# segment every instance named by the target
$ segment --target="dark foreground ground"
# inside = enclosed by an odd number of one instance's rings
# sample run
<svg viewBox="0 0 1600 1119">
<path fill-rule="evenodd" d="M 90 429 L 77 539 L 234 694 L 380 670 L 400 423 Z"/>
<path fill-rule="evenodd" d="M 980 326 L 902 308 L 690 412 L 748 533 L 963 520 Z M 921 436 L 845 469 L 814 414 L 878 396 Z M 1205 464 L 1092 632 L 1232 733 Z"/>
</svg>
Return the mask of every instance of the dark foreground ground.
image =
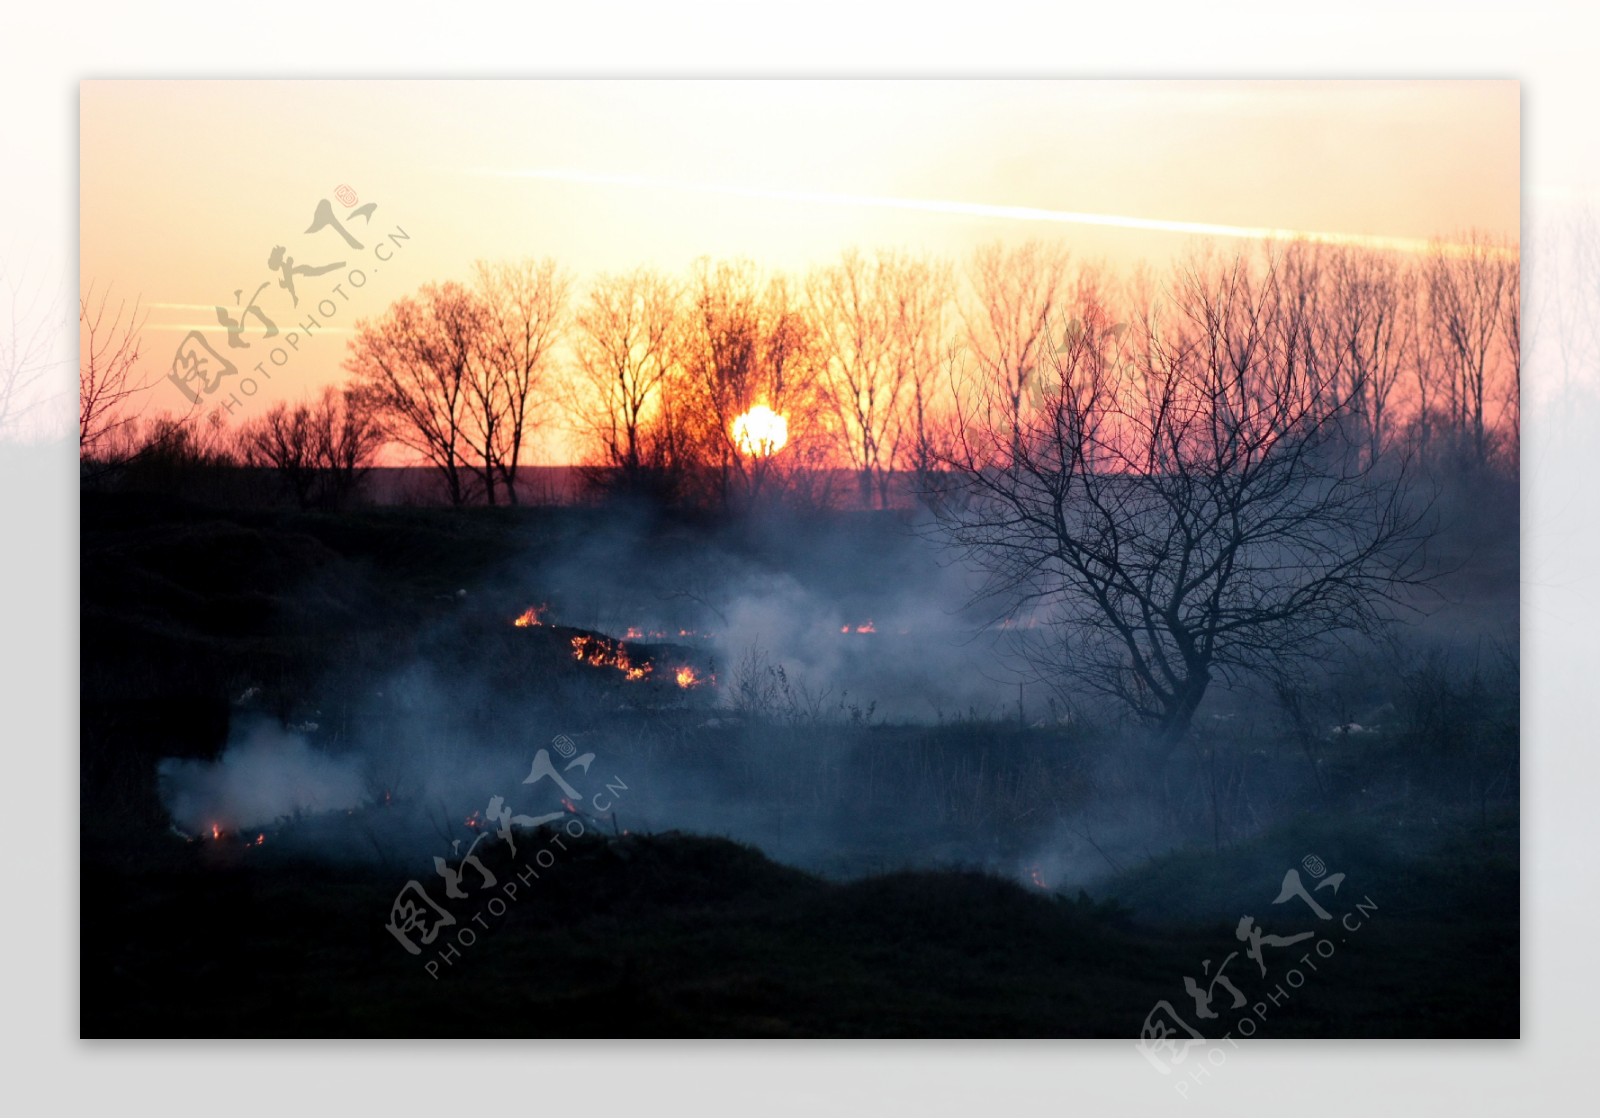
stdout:
<svg viewBox="0 0 1600 1119">
<path fill-rule="evenodd" d="M 164 756 L 214 758 L 226 742 L 240 687 L 256 683 L 285 724 L 313 696 L 326 726 L 343 727 L 339 696 L 354 675 L 386 671 L 385 658 L 416 655 L 418 637 L 460 588 L 493 580 L 505 556 L 558 547 L 576 528 L 509 511 L 456 520 L 444 511 L 400 510 L 339 518 L 268 512 L 226 513 L 164 501 L 84 495 L 80 1030 L 85 1037 L 704 1037 L 717 1036 L 1132 1037 L 1160 1001 L 1208 1037 L 1515 1037 L 1519 1031 L 1519 885 L 1515 785 L 1466 784 L 1424 811 L 1409 779 L 1402 802 L 1380 803 L 1370 769 L 1328 767 L 1325 799 L 1258 827 L 1237 813 L 1191 848 L 1125 866 L 1087 895 L 1046 889 L 897 852 L 886 864 L 922 862 L 924 869 L 854 878 L 817 878 L 724 839 L 686 834 L 609 835 L 593 823 L 532 878 L 524 866 L 552 837 L 524 835 L 518 857 L 491 845 L 483 859 L 498 884 L 448 904 L 458 923 L 413 957 L 386 928 L 397 891 L 414 876 L 443 898 L 429 867 L 297 859 L 276 847 L 174 836 L 155 793 L 154 762 Z M 1469 724 L 1478 758 L 1515 772 L 1515 710 L 1505 738 L 1483 739 L 1484 719 Z M 1261 945 L 1265 976 L 1235 932 L 1246 915 L 1269 937 L 1317 936 L 1290 946 Z M 1340 888 L 1314 891 L 1326 921 L 1296 897 L 1275 905 L 1291 868 L 1308 888 L 1341 872 Z M 976 827 L 1010 802 L 989 791 L 944 826 Z M 1468 772 L 1446 752 L 1407 761 L 1404 774 Z M 1199 1020 L 1184 977 L 1212 990 L 1216 1020 Z M 1393 759 L 1417 747 L 1399 734 L 1362 750 Z"/>
<path fill-rule="evenodd" d="M 1518 909 L 1515 829 L 1467 827 L 1424 857 L 1384 861 L 1380 843 L 1326 822 L 1261 839 L 1224 857 L 1170 857 L 1119 884 L 1131 902 L 1066 897 L 967 871 L 908 872 L 841 883 L 820 881 L 725 840 L 679 835 L 574 840 L 496 916 L 479 899 L 454 904 L 458 950 L 453 960 L 432 949 L 409 956 L 385 928 L 397 885 L 392 875 L 322 866 L 219 861 L 203 843 L 86 851 L 82 888 L 82 1033 L 90 1037 L 289 1037 L 714 1036 L 1133 1037 L 1150 1008 L 1164 999 L 1208 1037 L 1218 1037 L 1281 987 L 1252 1032 L 1269 1037 L 1512 1037 L 1518 1034 Z M 1280 935 L 1313 929 L 1333 946 L 1296 965 L 1319 941 L 1263 951 L 1268 978 L 1241 952 L 1224 972 L 1248 999 L 1241 1011 L 1219 986 L 1213 1029 L 1193 1017 L 1183 978 L 1243 947 L 1233 929 L 1246 912 Z M 1356 866 L 1336 893 L 1318 891 L 1332 920 L 1322 922 L 1299 904 L 1272 907 L 1283 873 L 1309 844 L 1331 867 Z M 1239 899 L 1234 911 L 1158 924 L 1129 913 L 1202 894 Z M 518 872 L 500 851 L 485 862 L 503 885 Z M 549 840 L 528 837 L 523 856 Z"/>
</svg>

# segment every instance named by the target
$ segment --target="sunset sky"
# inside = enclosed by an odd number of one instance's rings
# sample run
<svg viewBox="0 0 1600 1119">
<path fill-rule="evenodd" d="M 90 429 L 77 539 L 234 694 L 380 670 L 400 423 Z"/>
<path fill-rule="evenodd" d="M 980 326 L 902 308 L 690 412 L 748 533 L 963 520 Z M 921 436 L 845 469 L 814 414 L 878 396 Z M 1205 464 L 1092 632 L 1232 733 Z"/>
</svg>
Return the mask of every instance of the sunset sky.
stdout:
<svg viewBox="0 0 1600 1119">
<path fill-rule="evenodd" d="M 766 266 L 801 270 L 850 246 L 902 248 L 959 257 L 991 238 L 1059 237 L 1079 256 L 1121 267 L 1164 263 L 1212 226 L 1421 240 L 1474 228 L 1515 238 L 1519 219 L 1519 88 L 1516 82 L 462 82 L 89 82 L 81 86 L 81 281 L 142 299 L 149 312 L 145 352 L 164 374 L 184 334 L 198 326 L 223 348 L 214 308 L 269 282 L 259 306 L 286 331 L 327 293 L 336 276 L 298 277 L 295 309 L 266 260 L 282 244 L 300 267 L 366 261 L 372 276 L 250 403 L 251 410 L 344 377 L 339 367 L 350 327 L 426 281 L 466 277 L 474 259 L 553 255 L 580 278 L 645 263 L 679 271 L 699 256 L 747 256 Z M 365 247 L 351 251 L 330 228 L 307 235 L 316 205 L 343 184 L 359 199 L 334 213 L 375 202 L 369 225 L 357 216 L 347 228 Z M 384 266 L 369 260 L 375 241 L 400 226 L 410 237 Z M 157 408 L 185 403 L 165 380 Z M 533 449 L 546 462 L 566 456 L 555 442 Z M 257 348 L 233 352 L 241 366 L 261 360 Z"/>
</svg>

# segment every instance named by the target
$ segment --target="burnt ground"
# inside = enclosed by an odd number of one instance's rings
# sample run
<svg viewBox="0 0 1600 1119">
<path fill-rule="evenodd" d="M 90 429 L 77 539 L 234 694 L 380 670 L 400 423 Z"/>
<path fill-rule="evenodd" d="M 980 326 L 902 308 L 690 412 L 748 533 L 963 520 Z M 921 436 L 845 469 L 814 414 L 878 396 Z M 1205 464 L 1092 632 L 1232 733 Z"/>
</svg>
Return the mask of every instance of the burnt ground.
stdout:
<svg viewBox="0 0 1600 1119">
<path fill-rule="evenodd" d="M 501 850 L 485 858 L 498 883 L 450 906 L 459 921 L 419 956 L 408 955 L 385 928 L 397 883 L 392 875 L 315 863 L 214 865 L 201 844 L 86 851 L 82 888 L 82 1033 L 91 1037 L 1130 1037 L 1160 999 L 1193 1021 L 1182 980 L 1239 948 L 1232 918 L 1159 924 L 1133 917 L 1118 902 L 1052 894 L 976 872 L 921 870 L 833 883 L 772 863 L 758 852 L 725 840 L 672 835 L 570 840 L 536 880 Z M 1266 1013 L 1245 1030 L 1266 1037 L 1509 1037 L 1518 1035 L 1518 927 L 1514 829 L 1472 832 L 1433 857 L 1345 881 L 1336 899 L 1321 893 L 1333 920 L 1293 919 L 1271 925 L 1280 931 L 1319 926 L 1330 946 L 1290 978 L 1289 969 L 1318 942 L 1265 952 L 1268 980 L 1241 953 L 1225 972 L 1248 1000 L 1241 1011 L 1218 989 L 1219 1025 Z M 1305 846 L 1305 834 L 1276 837 L 1248 855 L 1257 862 Z M 1270 909 L 1278 875 L 1269 875 L 1244 910 L 1259 915 Z M 1169 889 L 1192 883 L 1195 866 L 1162 867 Z M 487 905 L 520 875 L 528 876 L 504 907 Z M 526 859 L 551 837 L 523 838 Z M 447 959 L 439 950 L 453 932 L 459 955 Z"/>
<path fill-rule="evenodd" d="M 314 702 L 328 747 L 344 743 L 359 695 L 409 658 L 445 656 L 591 710 L 619 686 L 608 671 L 553 658 L 535 673 L 541 642 L 559 651 L 568 635 L 509 632 L 503 601 L 484 607 L 495 628 L 478 631 L 454 592 L 504 582 L 509 558 L 557 552 L 593 531 L 593 511 L 385 509 L 338 515 L 219 509 L 162 498 L 85 493 L 82 512 L 81 1031 L 85 1037 L 920 1036 L 1132 1037 L 1158 999 L 1191 1010 L 1183 979 L 1238 951 L 1227 971 L 1248 1003 L 1237 1012 L 1220 986 L 1211 1037 L 1263 1004 L 1254 1032 L 1267 1037 L 1511 1037 L 1519 1032 L 1519 873 L 1515 783 L 1473 779 L 1516 769 L 1515 710 L 1480 702 L 1481 715 L 1432 729 L 1438 743 L 1398 730 L 1325 747 L 1313 796 L 1297 800 L 1304 762 L 1292 747 L 1247 751 L 1284 808 L 1267 820 L 1214 815 L 1187 846 L 1119 866 L 1088 894 L 1037 888 L 970 867 L 957 852 L 880 860 L 905 869 L 827 877 L 782 865 L 730 840 L 678 832 L 606 836 L 593 826 L 478 926 L 472 897 L 456 902 L 458 958 L 407 954 L 384 926 L 399 887 L 428 868 L 297 857 L 291 851 L 177 837 L 156 794 L 155 762 L 162 757 L 216 758 L 227 741 L 243 690 L 258 688 L 253 713 L 292 723 Z M 877 778 L 894 785 L 889 755 L 904 756 L 942 806 L 941 831 L 977 834 L 1020 805 L 1018 789 L 992 776 L 995 757 L 1063 771 L 1051 798 L 1092 795 L 1087 754 L 1057 732 L 983 725 L 940 734 L 880 726 L 865 740 Z M 1269 919 L 1285 871 L 1313 852 L 1347 876 L 1337 893 L 1317 891 L 1331 918 Z M 1328 932 L 1294 949 L 1264 949 L 1272 973 L 1263 980 L 1234 931 L 1246 913 L 1271 933 Z M 933 755 L 984 776 L 976 795 L 958 806 L 927 772 Z M 1325 938 L 1332 948 L 1286 999 L 1265 1003 L 1294 960 Z M 679 744 L 736 777 L 738 741 Z M 527 869 L 500 847 L 483 855 L 501 888 Z M 457 712 L 468 730 L 496 727 L 504 715 L 491 705 Z M 678 541 L 722 528 L 684 521 L 659 530 Z M 880 550 L 882 525 L 862 525 L 862 553 Z M 882 805 L 849 806 L 854 818 L 882 819 Z M 801 748 L 816 728 L 788 728 L 786 740 Z M 522 837 L 529 851 L 550 837 Z"/>
</svg>

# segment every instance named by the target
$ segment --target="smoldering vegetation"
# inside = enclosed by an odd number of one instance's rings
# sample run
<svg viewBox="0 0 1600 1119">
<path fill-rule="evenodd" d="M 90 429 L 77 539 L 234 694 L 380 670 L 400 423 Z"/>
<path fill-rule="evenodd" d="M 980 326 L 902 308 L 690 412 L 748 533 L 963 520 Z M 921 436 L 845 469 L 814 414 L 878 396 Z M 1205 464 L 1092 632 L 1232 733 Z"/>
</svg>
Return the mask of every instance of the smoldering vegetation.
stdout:
<svg viewBox="0 0 1600 1119">
<path fill-rule="evenodd" d="M 1110 705 L 1029 670 L 1030 620 L 1002 615 L 930 525 L 911 513 L 839 514 L 706 522 L 621 507 L 454 515 L 416 510 L 375 510 L 332 517 L 261 512 L 227 522 L 195 507 L 164 506 L 165 531 L 116 524 L 120 502 L 106 501 L 98 534 L 117 563 L 86 560 L 86 829 L 169 826 L 205 842 L 213 831 L 251 846 L 250 857 L 378 865 L 404 879 L 492 832 L 484 812 L 495 796 L 521 816 L 574 811 L 602 834 L 688 832 L 749 842 L 780 862 L 840 879 L 915 867 L 979 868 L 1039 889 L 1113 891 L 1133 873 L 1189 848 L 1221 852 L 1304 817 L 1363 818 L 1409 842 L 1514 811 L 1518 796 L 1515 535 L 1496 531 L 1481 499 L 1440 538 L 1441 582 L 1417 603 L 1413 623 L 1359 643 L 1329 644 L 1296 687 L 1213 687 L 1184 749 L 1153 766 L 1141 727 Z M 561 735 L 595 760 L 574 786 L 625 785 L 609 812 L 563 803 L 554 784 L 523 785 L 535 754 Z M 210 584 L 176 590 L 175 571 L 210 571 Z"/>
<path fill-rule="evenodd" d="M 1384 907 L 1383 920 L 1273 1023 L 1274 1036 L 1498 1036 L 1515 1033 L 1518 752 L 1514 501 L 1479 485 L 1442 495 L 1438 581 L 1404 626 L 1362 643 L 1327 647 L 1295 691 L 1214 685 L 1182 749 L 1154 765 L 1147 729 L 1069 686 L 1028 671 L 1029 619 L 1003 611 L 911 513 L 772 515 L 760 521 L 661 514 L 627 506 L 464 510 L 365 507 L 335 514 L 208 506 L 128 493 L 84 494 L 82 664 L 83 1030 L 89 1036 L 473 1036 L 510 1029 L 576 1036 L 1108 1036 L 1131 1033 L 1156 1000 L 1178 998 L 1197 961 L 1238 951 L 1233 924 L 1270 901 L 1286 866 L 1315 853 Z M 466 874 L 469 853 L 507 884 L 557 827 L 570 849 L 441 982 L 384 930 L 398 891 L 417 880 L 443 901 L 438 865 Z M 540 750 L 579 797 L 531 777 Z"/>
<path fill-rule="evenodd" d="M 627 785 L 629 827 L 731 836 L 792 864 L 841 876 L 900 866 L 975 866 L 1038 888 L 1116 889 L 1116 879 L 1189 847 L 1220 854 L 1306 815 L 1361 816 L 1394 833 L 1514 810 L 1516 795 L 1515 495 L 1520 321 L 1516 248 L 1476 234 L 1412 258 L 1300 243 L 1227 256 L 1200 250 L 1160 277 L 1115 277 L 1054 243 L 994 244 L 973 254 L 959 286 L 947 263 L 856 251 L 800 279 L 743 262 L 704 260 L 676 280 L 646 271 L 594 279 L 581 296 L 554 261 L 481 264 L 472 283 L 431 282 L 358 329 L 344 393 L 271 410 L 240 427 L 177 420 L 85 443 L 85 798 L 93 813 L 193 833 L 257 834 L 262 852 L 407 866 L 480 839 L 489 801 L 525 794 L 521 773 L 558 735 Z M 524 508 L 531 423 L 557 404 L 585 439 L 583 506 Z M 424 455 L 451 510 L 361 507 L 364 472 L 384 440 Z M 272 478 L 298 512 L 244 497 Z"/>
<path fill-rule="evenodd" d="M 157 765 L 158 787 L 176 828 L 199 837 L 220 830 L 224 821 L 232 831 L 275 825 L 278 821 L 301 815 L 353 810 L 364 801 L 360 769 L 349 761 L 314 750 L 303 736 L 282 731 L 263 722 L 241 725 L 238 734 L 216 762 L 173 758 L 165 759 Z"/>
</svg>

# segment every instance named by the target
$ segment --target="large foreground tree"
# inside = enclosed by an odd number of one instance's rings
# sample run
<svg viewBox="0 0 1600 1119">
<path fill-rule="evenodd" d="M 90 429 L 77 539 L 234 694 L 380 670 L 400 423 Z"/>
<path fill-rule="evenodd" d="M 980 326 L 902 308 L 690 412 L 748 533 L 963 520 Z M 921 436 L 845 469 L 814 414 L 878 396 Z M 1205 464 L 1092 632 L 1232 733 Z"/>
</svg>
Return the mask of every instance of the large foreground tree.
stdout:
<svg viewBox="0 0 1600 1119">
<path fill-rule="evenodd" d="M 1007 381 L 987 380 L 991 389 L 963 402 L 956 468 L 968 493 L 944 513 L 956 541 L 970 549 L 990 576 L 989 590 L 1044 621 L 1034 665 L 1122 702 L 1149 725 L 1158 757 L 1180 744 L 1212 682 L 1288 672 L 1328 634 L 1373 630 L 1401 601 L 1405 587 L 1419 579 L 1429 506 L 1414 492 L 1406 456 L 1352 453 L 1371 444 L 1361 413 L 1374 388 L 1361 373 L 1307 359 L 1309 304 L 1278 256 L 1264 260 L 1201 261 L 1183 268 L 1131 330 L 1094 303 L 1059 317 L 1038 348 L 1041 377 L 1031 399 Z"/>
</svg>

